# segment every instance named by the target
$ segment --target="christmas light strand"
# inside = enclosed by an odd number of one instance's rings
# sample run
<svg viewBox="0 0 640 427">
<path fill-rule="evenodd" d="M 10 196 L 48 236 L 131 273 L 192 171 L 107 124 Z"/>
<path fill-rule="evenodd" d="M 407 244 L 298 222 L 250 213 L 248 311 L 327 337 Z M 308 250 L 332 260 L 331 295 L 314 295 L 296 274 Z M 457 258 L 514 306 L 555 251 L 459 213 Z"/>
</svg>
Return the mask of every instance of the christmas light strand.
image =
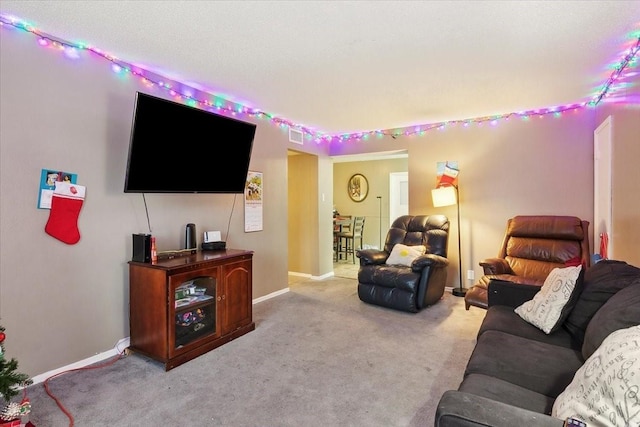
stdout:
<svg viewBox="0 0 640 427">
<path fill-rule="evenodd" d="M 635 44 L 629 51 L 629 52 L 623 59 L 616 67 L 598 95 L 590 102 L 590 105 L 595 106 L 609 93 L 613 85 L 618 79 L 623 71 L 637 60 L 636 56 L 640 50 L 640 35 Z"/>
<path fill-rule="evenodd" d="M 372 138 L 390 137 L 394 139 L 403 136 L 423 135 L 429 131 L 440 130 L 459 125 L 465 127 L 487 123 L 494 126 L 500 121 L 515 118 L 526 120 L 548 116 L 558 117 L 567 112 L 580 110 L 587 107 L 594 107 L 613 92 L 614 87 L 624 70 L 637 65 L 637 56 L 640 49 L 640 34 L 632 36 L 638 39 L 618 64 L 614 66 L 614 70 L 598 92 L 588 101 L 560 106 L 473 118 L 409 126 L 392 129 L 385 129 L 337 134 L 331 134 L 270 114 L 259 109 L 245 106 L 206 91 L 200 90 L 121 60 L 95 47 L 81 43 L 74 43 L 42 32 L 21 19 L 0 14 L 0 27 L 16 28 L 38 36 L 38 42 L 41 46 L 57 48 L 70 58 L 79 58 L 79 51 L 87 51 L 109 62 L 114 73 L 137 76 L 147 87 L 157 87 L 167 92 L 171 97 L 188 105 L 211 111 L 220 112 L 234 116 L 239 115 L 268 120 L 273 124 L 284 129 L 291 128 L 302 132 L 306 139 L 318 143 L 341 143 L 368 140 Z"/>
<path fill-rule="evenodd" d="M 300 130 L 306 134 L 314 134 L 314 130 L 310 128 L 270 114 L 257 109 L 251 108 L 228 100 L 223 97 L 190 87 L 183 83 L 170 79 L 148 70 L 134 66 L 122 60 L 95 47 L 81 43 L 73 43 L 40 31 L 31 25 L 15 18 L 9 18 L 0 14 L 0 26 L 8 26 L 28 32 L 38 37 L 38 45 L 45 47 L 51 47 L 64 52 L 66 56 L 74 59 L 79 57 L 78 51 L 86 51 L 110 62 L 112 71 L 118 74 L 122 73 L 129 74 L 139 77 L 144 84 L 149 87 L 155 86 L 168 92 L 171 97 L 193 107 L 197 106 L 203 109 L 225 113 L 235 116 L 239 114 L 260 119 L 266 118 L 276 125 L 286 128 L 290 127 Z M 177 88 L 189 88 L 189 91 Z"/>
</svg>

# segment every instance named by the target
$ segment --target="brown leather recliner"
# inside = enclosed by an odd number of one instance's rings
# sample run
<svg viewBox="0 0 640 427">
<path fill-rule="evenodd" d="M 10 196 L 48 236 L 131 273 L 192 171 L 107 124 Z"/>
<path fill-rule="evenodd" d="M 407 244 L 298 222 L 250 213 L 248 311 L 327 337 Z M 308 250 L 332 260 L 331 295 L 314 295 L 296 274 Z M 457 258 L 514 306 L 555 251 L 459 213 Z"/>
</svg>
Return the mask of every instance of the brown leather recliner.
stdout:
<svg viewBox="0 0 640 427">
<path fill-rule="evenodd" d="M 488 305 L 488 294 L 489 282 L 493 279 L 528 285 L 542 286 L 549 273 L 555 268 L 581 264 L 586 268 L 590 263 L 589 239 L 588 232 L 589 222 L 573 216 L 515 216 L 507 221 L 507 227 L 501 248 L 496 258 L 485 259 L 478 264 L 483 267 L 484 275 L 465 295 L 465 307 L 467 311 L 471 305 L 486 309 Z"/>
</svg>

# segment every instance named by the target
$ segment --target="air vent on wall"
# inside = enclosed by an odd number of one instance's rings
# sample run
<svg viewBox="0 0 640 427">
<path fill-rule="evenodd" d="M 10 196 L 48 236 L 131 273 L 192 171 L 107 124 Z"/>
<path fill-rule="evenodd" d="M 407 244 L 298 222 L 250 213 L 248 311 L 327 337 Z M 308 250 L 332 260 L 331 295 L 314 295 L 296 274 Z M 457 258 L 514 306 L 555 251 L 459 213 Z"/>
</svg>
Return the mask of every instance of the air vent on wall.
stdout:
<svg viewBox="0 0 640 427">
<path fill-rule="evenodd" d="M 300 131 L 295 129 L 289 128 L 289 141 L 297 144 L 302 145 L 303 143 L 303 133 Z"/>
</svg>

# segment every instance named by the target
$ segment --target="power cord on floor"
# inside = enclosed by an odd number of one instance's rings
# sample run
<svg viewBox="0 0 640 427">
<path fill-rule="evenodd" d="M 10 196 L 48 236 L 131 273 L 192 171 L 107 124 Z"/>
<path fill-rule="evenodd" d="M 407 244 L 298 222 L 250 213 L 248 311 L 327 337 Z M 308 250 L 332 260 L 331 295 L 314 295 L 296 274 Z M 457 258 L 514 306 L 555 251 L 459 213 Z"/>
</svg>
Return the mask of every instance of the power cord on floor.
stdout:
<svg viewBox="0 0 640 427">
<path fill-rule="evenodd" d="M 69 419 L 69 427 L 74 427 L 74 420 L 73 416 L 69 410 L 65 408 L 61 402 L 50 390 L 48 381 L 64 374 L 76 371 L 89 370 L 107 367 L 113 364 L 120 359 L 125 357 L 128 353 L 126 348 L 121 351 L 118 351 L 118 354 L 106 362 L 98 365 L 92 365 L 79 368 L 72 369 L 58 373 L 47 378 L 43 383 L 46 393 L 55 401 L 57 405 L 61 410 Z M 116 348 L 117 351 L 117 345 Z"/>
</svg>

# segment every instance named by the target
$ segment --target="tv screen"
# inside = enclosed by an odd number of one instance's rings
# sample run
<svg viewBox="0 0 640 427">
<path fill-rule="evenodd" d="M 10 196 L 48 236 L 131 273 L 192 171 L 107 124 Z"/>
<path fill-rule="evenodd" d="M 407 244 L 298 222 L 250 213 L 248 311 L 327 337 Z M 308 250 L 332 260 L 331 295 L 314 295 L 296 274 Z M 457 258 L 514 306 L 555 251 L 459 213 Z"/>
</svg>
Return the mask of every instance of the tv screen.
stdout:
<svg viewBox="0 0 640 427">
<path fill-rule="evenodd" d="M 248 171 L 256 125 L 139 92 L 136 95 L 124 189 L 124 193 L 243 193 Z"/>
</svg>

